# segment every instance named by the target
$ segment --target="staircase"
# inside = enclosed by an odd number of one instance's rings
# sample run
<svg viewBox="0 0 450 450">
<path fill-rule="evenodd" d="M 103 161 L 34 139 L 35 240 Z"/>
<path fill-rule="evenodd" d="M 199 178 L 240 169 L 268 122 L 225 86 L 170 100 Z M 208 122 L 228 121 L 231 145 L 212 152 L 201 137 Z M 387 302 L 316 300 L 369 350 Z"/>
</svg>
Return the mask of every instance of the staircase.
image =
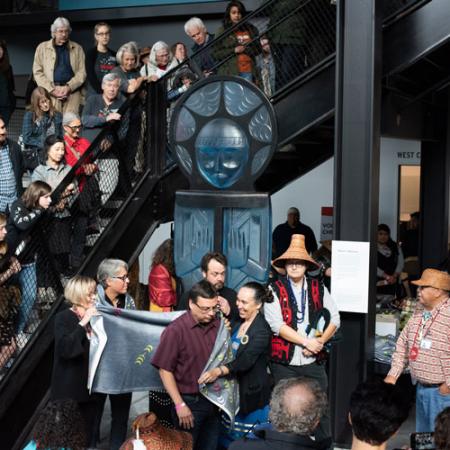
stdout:
<svg viewBox="0 0 450 450">
<path fill-rule="evenodd" d="M 277 116 L 280 148 L 255 186 L 259 192 L 275 192 L 333 155 L 335 83 L 335 7 L 327 0 L 287 1 L 283 16 L 277 15 L 277 8 L 284 0 L 270 0 L 246 17 L 243 21 L 250 21 L 270 37 L 287 24 L 301 23 L 306 60 L 283 86 L 278 86 L 271 100 Z M 140 171 L 130 170 L 121 177 L 118 188 L 100 211 L 101 231 L 93 239 L 80 272 L 93 276 L 99 263 L 104 257 L 114 256 L 133 263 L 157 226 L 172 219 L 175 190 L 187 188 L 187 182 L 167 155 L 167 81 L 174 75 L 175 71 L 147 86 L 123 107 L 122 114 L 138 107 L 147 114 L 139 127 L 140 133 L 145 134 L 143 159 L 140 163 Z M 425 100 L 428 106 L 450 76 L 450 68 L 445 56 L 450 36 L 450 5 L 447 0 L 419 1 L 386 1 L 383 35 L 383 51 L 384 97 L 394 102 L 400 101 L 405 121 L 408 121 L 408 106 Z M 50 381 L 52 358 L 52 318 L 62 306 L 62 298 L 54 302 L 30 339 L 0 383 L 0 438 L 5 448 L 19 448 L 30 430 L 24 424 L 32 426 L 34 413 L 45 400 Z M 102 132 L 93 143 L 88 153 L 95 159 L 101 154 L 101 146 L 105 139 L 114 143 L 121 167 L 135 168 L 137 159 L 132 162 L 120 159 L 125 157 L 120 151 L 125 142 L 119 137 L 120 123 Z M 185 64 L 198 73 L 198 65 L 204 51 L 214 52 L 235 29 L 231 28 L 195 55 Z M 76 166 L 53 195 L 56 200 L 75 176 Z M 54 290 L 61 295 L 63 283 L 57 279 Z M 216 63 L 215 70 L 219 69 L 231 56 Z M 386 122 L 385 128 L 392 127 L 391 122 Z M 272 48 L 276 53 L 278 47 L 273 43 Z"/>
</svg>

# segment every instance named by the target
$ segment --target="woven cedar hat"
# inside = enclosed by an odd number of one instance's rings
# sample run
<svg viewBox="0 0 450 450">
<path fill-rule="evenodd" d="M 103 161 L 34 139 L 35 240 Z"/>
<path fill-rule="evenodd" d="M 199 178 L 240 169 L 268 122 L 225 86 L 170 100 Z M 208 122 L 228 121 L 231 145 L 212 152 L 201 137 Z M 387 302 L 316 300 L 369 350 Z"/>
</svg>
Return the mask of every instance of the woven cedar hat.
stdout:
<svg viewBox="0 0 450 450">
<path fill-rule="evenodd" d="M 300 260 L 306 262 L 310 267 L 315 268 L 320 266 L 308 253 L 305 247 L 305 239 L 304 235 L 298 234 L 294 234 L 291 238 L 291 242 L 289 248 L 280 256 L 273 261 L 273 265 L 277 267 L 284 267 L 287 260 Z"/>
<path fill-rule="evenodd" d="M 447 291 L 450 291 L 450 275 L 446 272 L 434 269 L 425 269 L 422 274 L 421 278 L 415 281 L 411 281 L 412 284 L 419 286 L 428 286 Z"/>
<path fill-rule="evenodd" d="M 157 417 L 152 411 L 138 416 L 133 423 L 132 428 L 134 432 L 138 427 L 139 429 L 140 438 L 148 450 L 192 450 L 193 445 L 192 436 L 190 433 L 166 428 L 160 423 Z M 130 438 L 122 445 L 121 450 L 132 450 L 134 438 Z"/>
</svg>

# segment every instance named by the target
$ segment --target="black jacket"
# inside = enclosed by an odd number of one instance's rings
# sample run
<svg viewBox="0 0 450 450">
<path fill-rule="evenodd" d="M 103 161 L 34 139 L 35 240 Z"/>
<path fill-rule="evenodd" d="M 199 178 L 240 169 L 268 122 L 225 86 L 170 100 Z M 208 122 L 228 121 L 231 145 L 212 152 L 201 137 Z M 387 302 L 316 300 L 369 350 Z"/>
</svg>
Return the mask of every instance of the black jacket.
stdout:
<svg viewBox="0 0 450 450">
<path fill-rule="evenodd" d="M 267 372 L 267 368 L 270 352 L 270 346 L 272 334 L 271 330 L 263 315 L 259 312 L 247 331 L 248 342 L 239 346 L 235 359 L 230 363 L 226 365 L 232 375 L 236 376 L 239 384 L 240 404 L 240 408 L 239 413 L 245 415 L 253 411 L 264 407 L 269 403 L 271 390 L 271 383 L 270 378 Z"/>
<path fill-rule="evenodd" d="M 198 65 L 201 71 L 210 71 L 211 69 L 216 63 L 212 55 L 212 46 L 207 50 L 205 50 L 200 54 L 194 58 L 194 62 Z M 208 37 L 207 41 L 201 45 L 195 43 L 191 48 L 193 54 L 200 50 L 210 43 L 214 38 L 214 34 L 208 33 Z"/>
<path fill-rule="evenodd" d="M 288 433 L 279 432 L 274 430 L 262 430 L 254 432 L 258 439 L 242 439 L 234 442 L 230 445 L 229 450 L 324 450 L 330 448 L 331 440 L 327 439 L 318 442 L 313 440 L 309 437 Z"/>
<path fill-rule="evenodd" d="M 37 248 L 30 240 L 29 236 L 33 229 L 36 223 L 45 211 L 41 208 L 28 209 L 20 198 L 11 204 L 11 209 L 7 224 L 7 232 L 6 239 L 8 246 L 8 252 L 12 255 L 23 239 L 26 243 L 25 247 L 18 256 L 19 260 L 23 265 L 34 261 L 34 257 Z"/>
<path fill-rule="evenodd" d="M 291 241 L 292 234 L 301 234 L 305 236 L 305 246 L 307 251 L 311 254 L 315 252 L 318 248 L 316 239 L 313 230 L 308 226 L 300 222 L 293 228 L 291 228 L 287 221 L 285 223 L 278 225 L 275 229 L 272 236 L 273 240 L 273 248 L 272 257 L 273 259 L 284 253 L 289 248 Z"/>
<path fill-rule="evenodd" d="M 54 360 L 51 387 L 51 399 L 64 399 L 69 398 L 79 402 L 83 402 L 90 399 L 89 393 L 87 388 L 89 357 L 89 341 L 87 337 L 85 328 L 78 324 L 79 320 L 75 313 L 71 309 L 67 309 L 58 313 L 55 318 L 55 324 L 54 328 L 55 340 Z"/>
</svg>

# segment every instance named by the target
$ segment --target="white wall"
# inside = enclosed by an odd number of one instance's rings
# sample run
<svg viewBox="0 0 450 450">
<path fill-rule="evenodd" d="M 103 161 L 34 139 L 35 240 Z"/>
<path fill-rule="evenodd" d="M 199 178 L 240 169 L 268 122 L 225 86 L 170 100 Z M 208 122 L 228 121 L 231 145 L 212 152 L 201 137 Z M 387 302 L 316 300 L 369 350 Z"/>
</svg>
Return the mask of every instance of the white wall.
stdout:
<svg viewBox="0 0 450 450">
<path fill-rule="evenodd" d="M 278 192 L 272 195 L 272 224 L 274 229 L 279 224 L 285 222 L 287 218 L 287 211 L 292 205 L 300 209 L 301 221 L 312 228 L 318 241 L 320 238 L 321 206 L 333 206 L 333 196 L 334 158 L 330 158 L 319 166 L 298 179 L 292 182 Z"/>
<path fill-rule="evenodd" d="M 333 206 L 333 173 L 334 158 L 331 158 L 304 176 L 294 181 L 272 196 L 273 227 L 285 221 L 287 211 L 290 206 L 297 206 L 301 213 L 301 221 L 310 226 L 316 235 L 316 239 L 320 240 L 321 206 Z M 381 138 L 380 149 L 380 180 L 379 203 L 379 223 L 385 223 L 390 226 L 394 240 L 396 237 L 398 201 L 398 174 L 400 165 L 420 165 L 420 141 L 415 141 L 386 138 Z"/>
<path fill-rule="evenodd" d="M 140 282 L 144 284 L 148 284 L 149 268 L 155 251 L 162 242 L 170 237 L 172 222 L 170 222 L 159 226 L 152 235 L 147 244 L 142 252 L 139 257 L 140 278 Z"/>
</svg>

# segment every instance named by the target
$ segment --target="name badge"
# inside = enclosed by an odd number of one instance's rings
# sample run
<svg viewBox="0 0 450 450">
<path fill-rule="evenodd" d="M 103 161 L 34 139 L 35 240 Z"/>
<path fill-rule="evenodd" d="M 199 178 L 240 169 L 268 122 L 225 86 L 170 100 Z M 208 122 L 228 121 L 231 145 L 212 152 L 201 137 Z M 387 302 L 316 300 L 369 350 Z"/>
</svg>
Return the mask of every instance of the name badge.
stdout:
<svg viewBox="0 0 450 450">
<path fill-rule="evenodd" d="M 429 339 L 424 339 L 426 338 L 422 339 L 420 344 L 420 348 L 428 350 L 431 349 L 432 345 L 432 341 Z"/>
</svg>

